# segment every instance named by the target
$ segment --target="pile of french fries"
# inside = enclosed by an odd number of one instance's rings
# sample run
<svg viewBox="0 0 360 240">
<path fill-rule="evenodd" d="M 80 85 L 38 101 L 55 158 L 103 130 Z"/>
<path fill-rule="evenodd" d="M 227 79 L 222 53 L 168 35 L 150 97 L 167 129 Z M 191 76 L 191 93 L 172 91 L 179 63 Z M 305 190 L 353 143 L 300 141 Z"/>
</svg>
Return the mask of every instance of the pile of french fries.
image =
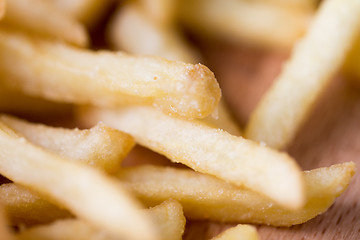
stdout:
<svg viewBox="0 0 360 240">
<path fill-rule="evenodd" d="M 360 0 L 326 0 L 319 2 L 312 0 L 225 0 L 139 0 L 126 2 L 87 0 L 0 0 L 0 173 L 4 178 L 0 187 L 0 239 L 43 240 L 78 239 L 181 240 L 184 232 L 187 218 L 239 224 L 212 239 L 259 239 L 256 228 L 249 224 L 261 224 L 287 227 L 305 222 L 326 211 L 350 183 L 355 171 L 355 163 L 348 162 L 302 172 L 295 159 L 283 150 L 293 139 L 333 76 L 341 69 L 349 75 L 360 76 L 358 64 L 360 23 Z M 245 129 L 241 130 L 222 98 L 221 89 L 211 69 L 203 65 L 199 52 L 187 39 L 179 25 L 186 27 L 194 35 L 220 38 L 227 41 L 244 42 L 258 47 L 291 50 L 291 55 L 277 78 L 253 112 Z M 144 165 L 125 167 L 121 163 L 137 143 L 187 167 Z M 108 44 L 106 49 L 94 50 L 88 32 L 103 20 Z M 28 121 L 36 116 L 43 120 L 71 114 L 74 129 L 59 127 Z M 59 119 L 57 125 L 67 125 Z"/>
</svg>

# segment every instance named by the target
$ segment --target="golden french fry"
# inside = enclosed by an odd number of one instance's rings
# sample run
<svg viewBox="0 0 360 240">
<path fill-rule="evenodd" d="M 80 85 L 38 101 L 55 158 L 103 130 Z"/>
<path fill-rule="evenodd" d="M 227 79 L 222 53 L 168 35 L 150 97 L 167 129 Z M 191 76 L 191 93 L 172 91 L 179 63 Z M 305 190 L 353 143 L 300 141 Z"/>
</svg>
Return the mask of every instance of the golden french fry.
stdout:
<svg viewBox="0 0 360 240">
<path fill-rule="evenodd" d="M 345 1 L 339 0 L 328 0 L 323 2 L 320 9 L 317 13 L 311 26 L 305 37 L 298 43 L 280 75 L 262 99 L 252 114 L 245 132 L 246 137 L 253 140 L 266 143 L 268 145 L 275 148 L 283 148 L 294 138 L 297 131 L 310 113 L 317 100 L 343 62 L 346 55 L 360 30 L 360 2 L 356 0 Z"/>
<path fill-rule="evenodd" d="M 53 221 L 57 219 L 73 217 L 70 212 L 51 203 L 45 199 L 37 193 L 23 186 L 17 184 L 11 183 L 7 184 L 2 184 L 0 187 L 0 201 L 5 208 L 10 218 L 10 222 L 14 225 L 31 225 L 43 223 L 48 223 Z"/>
<path fill-rule="evenodd" d="M 76 216 L 89 222 L 95 226 L 102 228 L 119 237 L 125 237 L 136 240 L 153 240 L 157 238 L 155 230 L 148 218 L 138 211 L 139 205 L 123 188 L 120 184 L 110 177 L 98 170 L 82 164 L 73 162 L 45 150 L 37 146 L 32 144 L 5 124 L 4 122 L 0 121 L 0 174 L 15 182 L 29 187 L 48 197 L 59 205 L 67 208 Z"/>
<path fill-rule="evenodd" d="M 72 160 L 84 163 L 97 168 L 104 170 L 109 173 L 114 173 L 118 171 L 122 161 L 128 154 L 133 147 L 135 143 L 132 137 L 115 129 L 108 127 L 101 123 L 88 130 L 68 129 L 56 127 L 52 127 L 41 124 L 36 124 L 5 115 L 0 115 L 0 120 L 25 137 L 31 142 L 40 146 L 59 155 Z"/>
<path fill-rule="evenodd" d="M 233 116 L 232 116 L 230 111 L 225 103 L 223 99 L 221 99 L 219 103 L 216 116 L 211 115 L 203 119 L 200 120 L 212 127 L 217 128 L 224 129 L 222 130 L 226 131 L 232 135 L 237 136 L 241 136 L 241 132 L 239 124 L 235 121 Z"/>
<path fill-rule="evenodd" d="M 284 206 L 293 209 L 301 208 L 305 201 L 302 173 L 294 160 L 285 153 L 279 152 L 240 137 L 233 136 L 223 130 L 212 128 L 197 122 L 173 118 L 149 107 L 129 107 L 118 109 L 100 109 L 93 108 L 83 109 L 79 116 L 85 123 L 103 121 L 108 125 L 128 133 L 134 137 L 136 142 L 157 152 L 164 155 L 174 162 L 181 162 L 197 171 L 213 175 L 239 186 L 244 186 L 268 196 Z"/>
<path fill-rule="evenodd" d="M 99 240 L 100 235 L 102 240 L 120 239 L 100 229 L 96 228 L 85 222 L 77 219 L 67 219 L 65 220 L 59 220 L 51 224 L 29 228 L 17 234 L 17 239 L 22 240 L 66 240 L 70 239 L 85 240 Z M 155 223 L 156 225 L 160 227 L 160 236 L 159 240 L 167 240 L 171 239 L 176 240 L 181 240 L 185 225 L 185 218 L 183 214 L 181 205 L 177 202 L 173 200 L 168 200 L 153 208 L 145 210 L 144 211 Z"/>
<path fill-rule="evenodd" d="M 5 113 L 14 114 L 24 116 L 24 115 L 33 119 L 40 118 L 44 119 L 45 117 L 49 119 L 53 117 L 66 116 L 70 116 L 72 112 L 72 105 L 68 104 L 52 102 L 47 100 L 36 97 L 29 96 L 17 91 L 2 87 L 1 85 L 0 90 L 0 112 Z"/>
<path fill-rule="evenodd" d="M 15 238 L 13 236 L 9 227 L 5 212 L 2 205 L 0 205 L 0 236 L 2 240 L 14 240 Z"/>
<path fill-rule="evenodd" d="M 142 12 L 158 26 L 161 27 L 166 27 L 173 24 L 175 22 L 177 15 L 177 9 L 179 2 L 178 0 L 141 0 L 137 2 L 139 3 L 138 4 L 141 8 Z"/>
<path fill-rule="evenodd" d="M 347 187 L 350 182 L 355 170 L 355 163 L 349 162 L 304 172 L 307 200 L 305 206 L 301 209 L 293 211 L 283 207 L 258 193 L 242 188 L 237 187 L 211 176 L 195 172 L 191 170 L 157 166 L 141 166 L 122 169 L 119 173 L 120 180 L 140 199 L 146 204 L 152 206 L 164 201 L 164 199 L 172 198 L 177 200 L 183 205 L 185 216 L 190 219 L 208 219 L 217 221 L 228 222 L 248 223 L 263 224 L 275 226 L 289 226 L 303 223 L 326 211 L 332 205 L 335 200 Z"/>
<path fill-rule="evenodd" d="M 302 36 L 305 31 L 312 16 L 311 12 L 298 9 L 290 9 L 276 6 L 272 4 L 249 1 L 229 0 L 225 1 L 219 0 L 187 0 L 185 1 L 179 1 L 180 13 L 180 19 L 184 24 L 195 32 L 227 39 L 238 42 L 239 40 L 265 47 L 286 48 L 290 48 L 298 38 Z"/>
<path fill-rule="evenodd" d="M 6 9 L 6 14 L 1 22 L 1 26 L 17 29 L 33 34 L 34 33 L 41 36 L 53 38 L 61 40 L 80 46 L 86 46 L 88 43 L 88 36 L 85 28 L 82 24 L 72 17 L 59 9 L 50 2 L 46 0 L 11 0 L 7 2 Z"/>
<path fill-rule="evenodd" d="M 312 11 L 316 10 L 317 7 L 320 1 L 318 0 L 255 0 L 260 3 L 272 4 L 276 5 L 280 7 L 286 7 L 291 8 L 302 9 Z"/>
<path fill-rule="evenodd" d="M 99 20 L 110 6 L 113 1 L 109 0 L 102 1 L 96 0 L 75 0 L 77 1 L 71 0 L 51 0 L 52 3 L 80 21 L 85 24 L 89 27 L 93 27 Z"/>
<path fill-rule="evenodd" d="M 160 26 L 146 15 L 138 5 L 134 4 L 129 4 L 120 8 L 119 8 L 111 20 L 108 33 L 108 37 L 113 46 L 117 49 L 124 50 L 131 53 L 146 55 L 154 55 L 163 57 L 172 60 L 179 60 L 190 63 L 199 63 L 199 58 L 195 53 L 197 52 L 189 46 L 182 37 L 180 32 L 173 26 Z"/>
<path fill-rule="evenodd" d="M 236 226 L 228 229 L 222 233 L 211 239 L 214 240 L 259 240 L 260 238 L 255 227 L 250 225 L 244 225 L 240 224 Z"/>
<path fill-rule="evenodd" d="M 221 96 L 220 88 L 212 72 L 206 67 L 200 64 L 195 65 L 172 61 L 154 57 L 138 57 L 119 52 L 115 53 L 107 51 L 94 52 L 87 50 L 78 49 L 58 43 L 47 42 L 1 31 L 0 36 L 0 82 L 27 93 L 31 95 L 40 96 L 57 101 L 70 102 L 81 104 L 93 104 L 103 106 L 127 104 L 150 104 L 170 114 L 191 118 L 202 118 L 213 112 Z"/>
</svg>

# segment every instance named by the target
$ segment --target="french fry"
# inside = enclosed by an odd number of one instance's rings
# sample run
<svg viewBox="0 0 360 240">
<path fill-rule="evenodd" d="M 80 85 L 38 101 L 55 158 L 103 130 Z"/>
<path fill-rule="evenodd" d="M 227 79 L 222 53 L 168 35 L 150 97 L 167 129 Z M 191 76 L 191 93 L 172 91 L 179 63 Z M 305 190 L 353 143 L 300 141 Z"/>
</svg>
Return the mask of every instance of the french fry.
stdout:
<svg viewBox="0 0 360 240">
<path fill-rule="evenodd" d="M 189 46 L 182 37 L 180 32 L 173 25 L 167 26 L 162 26 L 155 22 L 146 15 L 138 5 L 134 4 L 128 4 L 118 9 L 111 21 L 108 31 L 108 37 L 115 49 L 124 50 L 128 52 L 136 54 L 161 56 L 170 60 L 179 60 L 190 63 L 198 63 L 199 61 L 196 51 Z"/>
<path fill-rule="evenodd" d="M 1 204 L 0 207 L 0 235 L 2 240 L 14 240 L 15 238 L 14 239 L 13 235 L 10 230 L 4 209 L 3 208 Z"/>
<path fill-rule="evenodd" d="M 104 170 L 109 173 L 114 173 L 118 171 L 122 161 L 128 154 L 135 144 L 133 138 L 129 135 L 112 128 L 108 127 L 101 123 L 88 130 L 68 129 L 57 127 L 52 127 L 41 124 L 30 123 L 7 115 L 0 115 L 0 120 L 25 137 L 31 142 L 40 146 L 46 149 L 71 160 L 77 161 Z"/>
<path fill-rule="evenodd" d="M 68 219 L 64 220 L 59 220 L 51 224 L 29 228 L 17 234 L 17 239 L 22 240 L 66 240 L 70 239 L 85 240 L 100 240 L 99 235 L 103 239 L 111 240 L 112 239 L 120 239 L 104 231 L 96 228 L 85 222 L 77 219 Z M 185 218 L 183 214 L 181 205 L 177 202 L 173 200 L 169 200 L 151 209 L 143 210 L 158 226 L 161 226 L 159 240 L 167 240 L 171 239 L 176 240 L 181 240 L 185 225 Z"/>
<path fill-rule="evenodd" d="M 0 185 L 0 201 L 5 208 L 8 215 L 10 219 L 11 224 L 19 226 L 24 225 L 32 225 L 44 223 L 49 223 L 58 219 L 69 218 L 73 216 L 70 212 L 53 204 L 38 194 L 38 193 L 18 184 L 9 183 Z"/>
<path fill-rule="evenodd" d="M 177 9 L 179 2 L 179 0 L 138 0 L 138 4 L 141 8 L 142 12 L 152 20 L 157 26 L 161 27 L 165 27 L 172 26 L 173 24 L 177 19 Z"/>
<path fill-rule="evenodd" d="M 222 233 L 211 239 L 214 240 L 259 240 L 260 238 L 254 226 L 240 224 L 236 226 L 228 229 Z"/>
<path fill-rule="evenodd" d="M 292 9 L 279 7 L 272 4 L 262 3 L 251 1 L 227 0 L 228 1 L 216 0 L 187 0 L 185 1 L 179 1 L 179 13 L 181 21 L 189 28 L 194 30 L 194 32 L 217 37 L 237 42 L 241 41 L 265 47 L 285 49 L 291 48 L 296 40 L 303 35 L 309 23 L 312 16 L 311 12 L 298 9 Z"/>
<path fill-rule="evenodd" d="M 152 57 L 137 57 L 120 52 L 114 53 L 107 51 L 92 52 L 57 43 L 41 41 L 24 36 L 0 31 L 0 82 L 31 95 L 39 96 L 56 101 L 84 104 L 93 104 L 103 106 L 129 104 L 149 104 L 161 109 L 167 113 L 188 118 L 202 118 L 212 113 L 217 105 L 221 95 L 219 86 L 212 72 L 206 67 L 200 64 L 194 65 Z"/>
<path fill-rule="evenodd" d="M 59 39 L 78 46 L 86 46 L 88 43 L 88 36 L 85 28 L 82 24 L 72 17 L 59 9 L 50 2 L 46 0 L 12 0 L 7 2 L 5 18 L 1 22 L 1 26 L 22 30 L 32 34 L 37 34 L 44 37 Z"/>
<path fill-rule="evenodd" d="M 152 206 L 164 201 L 164 199 L 172 198 L 177 200 L 183 205 L 185 216 L 190 219 L 207 219 L 215 221 L 245 223 L 263 224 L 275 226 L 289 226 L 303 223 L 326 211 L 332 205 L 335 200 L 348 186 L 354 173 L 355 167 L 355 163 L 349 162 L 304 172 L 307 200 L 305 206 L 301 209 L 293 211 L 283 207 L 258 193 L 242 188 L 237 187 L 211 176 L 195 172 L 191 170 L 166 167 L 145 165 L 136 167 L 125 168 L 120 171 L 118 176 L 123 183 L 140 199 L 147 205 Z"/>
<path fill-rule="evenodd" d="M 254 0 L 260 3 L 265 3 L 277 5 L 277 6 L 282 7 L 294 8 L 308 10 L 308 11 L 312 11 L 316 10 L 317 7 L 320 1 L 321 0 Z"/>
<path fill-rule="evenodd" d="M 312 23 L 306 35 L 297 45 L 294 49 L 291 57 L 287 62 L 283 70 L 269 90 L 266 93 L 252 114 L 245 132 L 245 137 L 256 141 L 263 142 L 271 147 L 278 148 L 284 148 L 295 136 L 299 128 L 310 113 L 317 100 L 343 62 L 346 55 L 350 49 L 360 29 L 360 2 L 356 0 L 345 1 L 339 0 L 328 0 L 323 2 Z"/>
<path fill-rule="evenodd" d="M 102 1 L 96 0 L 75 0 L 77 1 L 71 0 L 51 0 L 51 2 L 61 9 L 80 21 L 86 25 L 91 28 L 96 25 L 99 20 L 111 5 L 113 1 L 111 0 Z"/>
<path fill-rule="evenodd" d="M 130 107 L 118 109 L 99 109 L 93 108 L 83 109 L 79 116 L 85 123 L 103 121 L 108 125 L 128 133 L 134 137 L 136 142 L 142 145 L 168 157 L 171 161 L 183 163 L 197 171 L 213 175 L 239 186 L 244 186 L 268 196 L 284 206 L 293 209 L 301 208 L 305 201 L 302 173 L 294 160 L 288 155 L 239 137 L 233 136 L 223 130 L 211 128 L 201 123 L 173 118 L 149 107 Z"/>
<path fill-rule="evenodd" d="M 149 219 L 138 211 L 139 205 L 123 188 L 120 184 L 110 177 L 98 170 L 79 163 L 75 163 L 45 150 L 29 142 L 23 137 L 13 130 L 3 122 L 0 122 L 0 173 L 4 176 L 13 181 L 31 188 L 46 196 L 51 200 L 68 209 L 75 215 L 98 227 L 108 231 L 118 237 L 125 237 L 136 240 L 153 240 L 157 238 L 156 233 Z"/>
</svg>

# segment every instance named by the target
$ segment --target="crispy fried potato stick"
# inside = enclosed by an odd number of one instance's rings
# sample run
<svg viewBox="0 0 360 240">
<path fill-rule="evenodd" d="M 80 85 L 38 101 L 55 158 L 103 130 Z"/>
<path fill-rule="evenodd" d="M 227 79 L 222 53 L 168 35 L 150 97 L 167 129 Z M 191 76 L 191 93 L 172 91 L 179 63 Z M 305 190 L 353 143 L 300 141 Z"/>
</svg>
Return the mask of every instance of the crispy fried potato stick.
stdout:
<svg viewBox="0 0 360 240">
<path fill-rule="evenodd" d="M 67 240 L 71 239 L 84 240 L 105 240 L 120 239 L 106 232 L 98 229 L 83 221 L 76 219 L 68 219 L 66 220 L 59 220 L 51 224 L 29 228 L 17 234 L 17 239 L 22 240 Z M 173 200 L 169 200 L 153 208 L 145 210 L 143 211 L 150 216 L 160 228 L 161 237 L 157 240 L 181 240 L 185 225 L 185 218 L 183 214 L 181 205 L 177 202 Z"/>
<path fill-rule="evenodd" d="M 48 101 L 44 99 L 27 95 L 24 94 L 18 91 L 11 90 L 0 85 L 0 112 L 19 115 L 24 116 L 24 115 L 33 118 L 40 118 L 44 119 L 45 116 L 48 120 L 52 117 L 65 116 L 69 116 L 72 112 L 72 105 L 70 104 L 59 103 Z"/>
<path fill-rule="evenodd" d="M 298 43 L 280 75 L 262 99 L 252 114 L 245 132 L 246 137 L 253 140 L 263 142 L 274 148 L 282 148 L 289 144 L 296 134 L 299 128 L 310 113 L 317 100 L 330 81 L 342 64 L 346 55 L 353 43 L 360 29 L 360 1 L 356 0 L 343 1 L 341 0 L 328 0 L 323 2 L 309 30 L 304 38 Z"/>
<path fill-rule="evenodd" d="M 173 24 L 177 19 L 177 10 L 179 2 L 179 0 L 141 0 L 137 2 L 139 3 L 138 4 L 141 8 L 143 13 L 151 19 L 157 26 L 162 27 L 172 26 Z"/>
<path fill-rule="evenodd" d="M 233 136 L 223 130 L 211 128 L 201 123 L 173 118 L 149 107 L 130 107 L 115 110 L 90 108 L 84 110 L 79 114 L 85 123 L 103 121 L 108 125 L 128 133 L 134 137 L 136 142 L 157 152 L 164 155 L 174 162 L 181 162 L 197 171 L 213 175 L 239 186 L 244 186 L 270 197 L 284 206 L 294 209 L 301 208 L 305 201 L 302 173 L 294 160 L 285 153 L 279 152 L 240 137 Z"/>
<path fill-rule="evenodd" d="M 12 183 L 2 184 L 0 187 L 0 201 L 5 208 L 8 214 L 10 221 L 13 225 L 31 225 L 51 222 L 55 220 L 65 218 L 69 218 L 73 216 L 70 212 L 51 203 L 41 196 L 36 192 L 29 189 L 21 185 Z"/>
<path fill-rule="evenodd" d="M 115 53 L 107 51 L 94 52 L 87 50 L 78 49 L 58 43 L 47 42 L 1 31 L 0 36 L 0 83 L 7 84 L 14 88 L 19 89 L 31 95 L 39 96 L 57 101 L 100 105 L 105 106 L 127 104 L 151 104 L 167 113 L 190 118 L 202 118 L 213 112 L 221 96 L 220 88 L 212 72 L 206 67 L 200 64 L 193 65 L 180 62 L 170 61 L 161 58 L 132 56 L 121 52 Z"/>
<path fill-rule="evenodd" d="M 0 122 L 0 174 L 15 182 L 29 187 L 47 196 L 62 206 L 66 207 L 75 215 L 119 237 L 125 237 L 136 240 L 153 240 L 157 239 L 155 231 L 149 219 L 138 211 L 139 205 L 123 188 L 120 183 L 98 170 L 79 163 L 75 163 L 45 150 L 28 142 L 25 138 L 18 134 L 3 122 Z"/>
<path fill-rule="evenodd" d="M 294 43 L 305 31 L 313 13 L 299 9 L 291 9 L 279 7 L 272 4 L 262 3 L 251 1 L 227 0 L 228 1 L 218 0 L 184 0 L 179 2 L 180 12 L 180 20 L 196 33 L 200 33 L 227 39 L 238 42 L 239 40 L 264 47 L 281 48 L 288 48 L 292 47 Z"/>
<path fill-rule="evenodd" d="M 154 55 L 163 57 L 172 60 L 179 60 L 190 63 L 198 63 L 199 61 L 196 51 L 189 46 L 182 37 L 180 32 L 173 26 L 164 26 L 160 25 L 145 14 L 139 6 L 135 4 L 129 4 L 119 8 L 111 20 L 108 30 L 108 37 L 115 49 L 124 50 L 131 53 L 146 55 Z"/>
<path fill-rule="evenodd" d="M 18 29 L 30 33 L 34 33 L 41 36 L 53 38 L 65 41 L 72 44 L 80 46 L 86 46 L 88 43 L 88 36 L 85 28 L 82 24 L 72 17 L 59 9 L 50 2 L 46 0 L 11 0 L 7 1 L 6 10 L 6 14 L 4 18 L 1 22 L 1 26 L 11 27 L 9 28 Z"/>
<path fill-rule="evenodd" d="M 0 120 L 25 137 L 31 142 L 71 160 L 78 161 L 98 168 L 104 170 L 109 173 L 116 173 L 119 169 L 122 161 L 127 155 L 133 147 L 135 143 L 132 137 L 129 135 L 112 128 L 108 127 L 103 124 L 99 124 L 92 128 L 87 130 L 72 129 L 68 129 L 57 127 L 52 127 L 41 124 L 30 123 L 7 115 L 0 115 Z"/>
<path fill-rule="evenodd" d="M 7 221 L 5 212 L 2 205 L 0 205 L 0 236 L 2 240 L 14 240 L 13 234 L 12 234 L 8 225 L 8 221 Z"/>
<path fill-rule="evenodd" d="M 217 236 L 211 239 L 212 240 L 259 240 L 260 238 L 255 227 L 250 225 L 244 225 L 240 224 L 236 226 L 228 229 Z"/>
<path fill-rule="evenodd" d="M 93 27 L 99 20 L 109 7 L 113 1 L 111 0 L 100 1 L 98 0 L 46 0 L 50 1 L 58 7 L 69 14 L 85 24 L 89 27 Z"/>
<path fill-rule="evenodd" d="M 195 172 L 191 170 L 157 166 L 141 166 L 122 169 L 119 174 L 120 180 L 140 199 L 146 204 L 152 206 L 164 201 L 164 199 L 172 198 L 177 200 L 182 204 L 186 217 L 190 219 L 208 219 L 217 221 L 230 222 L 263 224 L 275 226 L 289 226 L 303 223 L 326 211 L 332 205 L 335 200 L 347 187 L 354 173 L 355 167 L 355 163 L 349 162 L 304 172 L 306 189 L 307 201 L 304 207 L 296 211 L 292 211 L 277 204 L 273 201 L 255 192 L 229 184 L 223 181 L 211 176 Z"/>
</svg>

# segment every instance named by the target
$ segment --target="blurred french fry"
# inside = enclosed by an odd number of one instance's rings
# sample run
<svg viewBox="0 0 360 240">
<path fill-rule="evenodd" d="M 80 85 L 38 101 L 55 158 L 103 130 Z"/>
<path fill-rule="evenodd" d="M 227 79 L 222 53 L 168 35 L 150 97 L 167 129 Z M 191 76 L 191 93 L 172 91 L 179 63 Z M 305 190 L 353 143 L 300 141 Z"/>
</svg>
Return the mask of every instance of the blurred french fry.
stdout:
<svg viewBox="0 0 360 240">
<path fill-rule="evenodd" d="M 315 11 L 320 1 L 321 0 L 254 0 L 260 3 L 265 3 L 272 4 L 276 5 L 280 7 L 286 7 L 291 8 L 302 9 L 311 11 Z"/>
<path fill-rule="evenodd" d="M 17 239 L 22 240 L 68 240 L 72 239 L 81 240 L 111 240 L 120 239 L 102 230 L 98 229 L 83 221 L 76 219 L 68 219 L 64 220 L 59 220 L 51 224 L 29 228 L 17 234 Z M 160 238 L 157 240 L 181 240 L 185 225 L 185 218 L 183 214 L 181 205 L 177 202 L 173 200 L 169 200 L 153 208 L 145 210 L 143 211 L 154 221 L 157 226 L 161 227 L 160 232 Z"/>
<path fill-rule="evenodd" d="M 44 119 L 45 118 L 49 119 L 53 117 L 70 116 L 73 108 L 71 104 L 67 104 L 48 101 L 44 99 L 37 97 L 33 97 L 17 91 L 0 86 L 0 111 L 3 113 L 13 114 L 30 117 L 31 119 L 38 118 Z"/>
<path fill-rule="evenodd" d="M 128 4 L 118 9 L 110 22 L 108 30 L 108 36 L 109 40 L 116 49 L 123 50 L 136 54 L 161 56 L 170 60 L 179 60 L 190 63 L 198 63 L 199 61 L 196 51 L 189 46 L 179 31 L 173 26 L 161 26 L 148 17 L 139 6 L 135 4 Z"/>
<path fill-rule="evenodd" d="M 179 2 L 179 0 L 138 0 L 138 4 L 141 8 L 143 12 L 146 15 L 158 26 L 162 27 L 166 27 L 173 24 L 177 19 L 177 10 Z"/>
<path fill-rule="evenodd" d="M 332 78 L 339 69 L 343 63 L 346 55 L 354 42 L 360 30 L 360 2 L 356 0 L 343 1 L 341 0 L 325 0 L 314 18 L 312 25 L 306 35 L 297 45 L 293 50 L 292 56 L 287 62 L 283 70 L 257 106 L 251 116 L 245 132 L 246 137 L 253 140 L 265 143 L 271 147 L 278 148 L 282 148 L 289 144 L 295 136 L 298 130 L 310 113 L 317 100 Z"/>
<path fill-rule="evenodd" d="M 31 225 L 44 223 L 48 223 L 58 219 L 67 218 L 72 217 L 72 214 L 68 211 L 53 204 L 45 199 L 36 192 L 18 184 L 10 183 L 6 184 L 2 184 L 0 187 L 0 202 L 2 203 L 6 210 L 10 219 L 11 224 L 19 226 L 24 225 Z"/>
<path fill-rule="evenodd" d="M 200 64 L 193 65 L 181 62 L 169 61 L 163 58 L 134 56 L 119 52 L 115 53 L 108 51 L 93 52 L 89 50 L 79 49 L 59 43 L 47 42 L 17 34 L 0 31 L 0 83 L 8 85 L 14 89 L 18 89 L 31 95 L 39 96 L 56 101 L 83 104 L 93 104 L 103 106 L 129 104 L 149 104 L 161 109 L 167 113 L 188 118 L 202 118 L 212 113 L 217 105 L 221 95 L 220 89 L 213 73 L 206 67 Z"/>
<path fill-rule="evenodd" d="M 7 218 L 4 210 L 2 204 L 0 206 L 0 236 L 2 240 L 15 240 L 15 238 L 12 233 L 8 224 Z"/>
<path fill-rule="evenodd" d="M 51 2 L 61 9 L 80 21 L 89 27 L 95 26 L 102 16 L 112 4 L 113 0 L 107 0 L 103 1 L 95 0 L 46 0 Z"/>
<path fill-rule="evenodd" d="M 86 124 L 102 121 L 110 126 L 126 132 L 134 137 L 136 142 L 159 153 L 164 155 L 174 162 L 180 162 L 200 172 L 210 174 L 239 186 L 244 186 L 268 196 L 284 206 L 293 209 L 301 208 L 305 201 L 302 173 L 294 160 L 288 155 L 239 137 L 233 136 L 222 130 L 209 127 L 201 123 L 173 118 L 149 107 L 126 107 L 118 109 L 83 108 L 79 114 L 79 118 Z"/>
<path fill-rule="evenodd" d="M 85 28 L 82 24 L 72 17 L 59 9 L 48 1 L 46 0 L 9 0 L 6 5 L 6 14 L 1 22 L 1 26 L 3 26 L 24 31 L 31 34 L 36 34 L 45 37 L 58 39 L 79 46 L 86 46 L 88 43 L 88 36 Z"/>
<path fill-rule="evenodd" d="M 7 115 L 0 115 L 0 121 L 6 124 L 29 140 L 29 141 L 61 156 L 79 162 L 104 170 L 109 173 L 114 173 L 118 171 L 122 161 L 127 155 L 133 147 L 135 143 L 132 137 L 115 129 L 108 127 L 101 123 L 88 130 L 68 129 L 57 127 L 52 127 L 41 124 L 30 123 Z"/>
<path fill-rule="evenodd" d="M 252 1 L 226 0 L 185 0 L 179 2 L 180 11 L 179 15 L 182 22 L 189 28 L 195 32 L 237 42 L 241 41 L 260 46 L 265 47 L 288 49 L 292 47 L 296 40 L 300 38 L 307 28 L 312 16 L 312 12 L 292 8 L 292 9 L 280 7 L 269 3 Z"/>
<path fill-rule="evenodd" d="M 211 239 L 212 240 L 259 240 L 260 238 L 255 227 L 250 225 L 244 225 L 240 224 L 238 225 L 230 228 L 226 230 L 217 236 Z"/>
<path fill-rule="evenodd" d="M 241 130 L 239 125 L 235 120 L 234 116 L 231 115 L 231 112 L 226 104 L 223 99 L 221 99 L 218 106 L 217 112 L 214 117 L 211 115 L 203 119 L 200 121 L 204 122 L 210 126 L 215 128 L 219 128 L 222 129 L 235 136 L 241 136 Z"/>
<path fill-rule="evenodd" d="M 178 200 L 182 205 L 184 209 L 185 216 L 190 219 L 206 219 L 224 222 L 250 223 L 271 225 L 274 226 L 289 226 L 303 223 L 326 211 L 334 202 L 336 198 L 346 189 L 350 182 L 355 170 L 355 163 L 349 162 L 304 172 L 307 200 L 305 206 L 301 209 L 293 211 L 283 207 L 258 193 L 242 188 L 234 186 L 214 177 L 196 172 L 186 169 L 180 169 L 168 167 L 146 165 L 135 167 L 125 168 L 120 171 L 118 176 L 123 183 L 140 199 L 146 204 L 150 206 L 156 205 L 166 199 L 171 198 Z"/>
<path fill-rule="evenodd" d="M 118 237 L 125 237 L 136 240 L 153 240 L 157 239 L 155 230 L 148 218 L 139 212 L 140 205 L 123 188 L 120 183 L 98 170 L 82 164 L 73 162 L 45 150 L 29 142 L 22 136 L 18 134 L 3 122 L 0 121 L 0 150 L 1 154 L 0 165 L 0 173 L 4 176 L 13 181 L 28 187 L 37 191 L 60 205 L 65 207 L 78 217 L 85 220 L 98 227 L 108 231 Z"/>
</svg>

